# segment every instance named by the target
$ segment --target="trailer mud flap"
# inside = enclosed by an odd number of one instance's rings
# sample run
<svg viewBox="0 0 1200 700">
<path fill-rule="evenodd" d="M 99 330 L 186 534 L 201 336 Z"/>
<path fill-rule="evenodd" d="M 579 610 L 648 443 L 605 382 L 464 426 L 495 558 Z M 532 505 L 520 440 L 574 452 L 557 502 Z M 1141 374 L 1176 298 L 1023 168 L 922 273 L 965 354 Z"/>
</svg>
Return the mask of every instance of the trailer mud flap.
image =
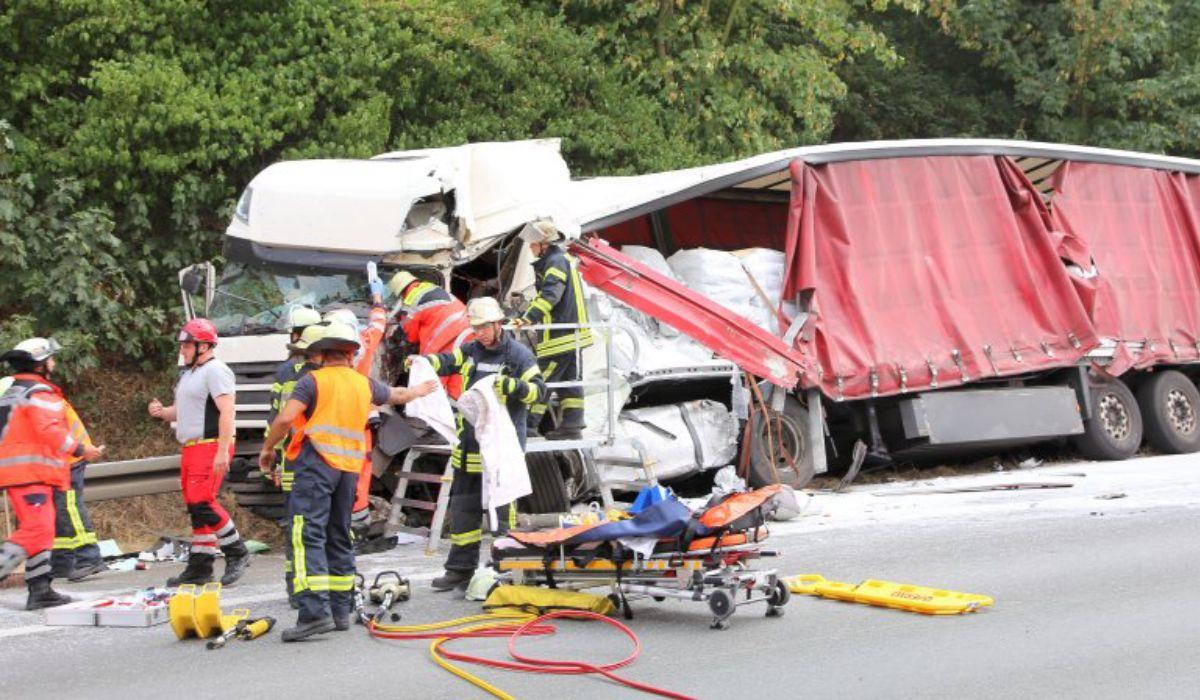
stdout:
<svg viewBox="0 0 1200 700">
<path fill-rule="evenodd" d="M 571 252 L 578 258 L 580 272 L 588 283 L 626 304 L 674 328 L 740 368 L 786 389 L 794 389 L 807 370 L 807 359 L 797 350 L 742 316 L 727 309 L 681 284 L 620 253 L 603 241 L 595 240 L 570 243 Z"/>
</svg>

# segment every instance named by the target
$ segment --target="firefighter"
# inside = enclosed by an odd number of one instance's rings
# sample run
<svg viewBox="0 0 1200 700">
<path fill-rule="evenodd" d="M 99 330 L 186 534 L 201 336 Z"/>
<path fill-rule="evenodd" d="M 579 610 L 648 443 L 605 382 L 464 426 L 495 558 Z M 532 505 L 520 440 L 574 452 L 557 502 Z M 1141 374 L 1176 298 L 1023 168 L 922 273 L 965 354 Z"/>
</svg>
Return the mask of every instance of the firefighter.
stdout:
<svg viewBox="0 0 1200 700">
<path fill-rule="evenodd" d="M 553 224 L 547 221 L 538 221 L 525 226 L 520 233 L 521 239 L 528 243 L 531 252 L 536 259 L 533 263 L 536 276 L 537 295 L 522 317 L 515 320 L 514 325 L 543 324 L 588 324 L 588 318 L 582 283 L 574 260 L 557 244 L 558 234 Z M 581 381 L 581 370 L 578 353 L 592 344 L 591 330 L 587 328 L 572 329 L 546 329 L 538 331 L 534 349 L 546 383 Z M 582 386 L 554 388 L 561 404 L 561 420 L 549 437 L 578 438 L 584 426 L 584 402 Z M 537 431 L 547 409 L 549 397 L 545 395 L 529 411 L 529 432 Z"/>
<path fill-rule="evenodd" d="M 81 456 L 70 458 L 70 481 L 68 489 L 55 489 L 54 496 L 56 514 L 54 547 L 51 560 L 54 578 L 67 578 L 70 582 L 78 582 L 88 577 L 108 570 L 99 549 L 89 512 L 84 499 L 85 470 L 89 462 Z M 79 415 L 70 403 L 64 399 L 64 408 L 70 434 L 76 440 L 90 446 L 92 441 Z"/>
<path fill-rule="evenodd" d="M 419 354 L 433 354 L 453 351 L 474 337 L 463 303 L 440 286 L 418 279 L 406 270 L 395 273 L 387 286 L 397 300 L 392 309 L 392 316 L 398 320 L 405 340 L 416 347 Z M 457 399 L 462 393 L 462 384 L 460 375 L 453 375 L 443 379 L 443 384 L 452 399 Z"/>
<path fill-rule="evenodd" d="M 316 310 L 298 305 L 289 311 L 287 323 L 290 330 L 289 357 L 277 367 L 270 395 L 270 407 L 267 420 L 269 426 L 290 397 L 296 382 L 302 377 L 319 366 L 309 359 L 307 350 L 312 343 L 320 338 L 325 327 L 321 326 L 321 316 Z M 271 470 L 262 473 L 269 478 L 285 493 L 285 501 L 292 488 L 294 476 L 291 466 L 284 457 L 288 441 L 286 435 L 276 451 L 276 460 Z M 290 601 L 292 592 L 292 550 L 288 536 L 289 522 L 286 518 L 283 526 L 285 537 L 285 583 Z"/>
<path fill-rule="evenodd" d="M 259 465 L 266 471 L 274 462 L 274 449 L 291 428 L 293 435 L 286 456 L 294 465 L 295 479 L 289 502 L 294 560 L 294 590 L 299 609 L 297 625 L 283 632 L 283 640 L 288 643 L 333 630 L 349 630 L 355 565 L 349 523 L 356 485 L 367 450 L 366 428 L 372 405 L 401 404 L 432 392 L 438 384 L 433 380 L 413 389 L 391 388 L 354 370 L 352 362 L 361 342 L 354 328 L 335 322 L 328 325 L 322 338 L 310 346 L 322 366 L 299 379 L 291 396 L 272 424 L 259 456 Z"/>
<path fill-rule="evenodd" d="M 384 286 L 373 263 L 367 263 L 367 273 L 372 303 L 367 325 L 359 334 L 359 347 L 353 359 L 353 367 L 366 378 L 371 376 L 377 351 L 386 330 L 387 312 L 383 302 Z M 358 481 L 352 516 L 352 530 L 355 536 L 356 546 L 361 546 L 367 539 L 370 522 L 370 488 L 373 474 L 371 456 L 371 434 L 369 430 L 367 434 L 368 443 L 360 477 Z M 354 328 L 358 328 L 358 319 L 352 310 L 343 308 L 328 312 L 324 318 L 326 323 L 340 322 Z M 370 424 L 378 423 L 378 413 L 373 410 L 370 415 Z"/>
<path fill-rule="evenodd" d="M 250 555 L 232 519 L 217 499 L 223 480 L 229 469 L 234 450 L 235 424 L 235 376 L 228 366 L 213 355 L 219 338 L 215 326 L 206 318 L 193 318 L 183 325 L 177 338 L 184 367 L 175 388 L 175 404 L 166 407 L 156 398 L 147 405 L 150 416 L 168 423 L 174 421 L 176 436 L 181 445 L 181 483 L 184 501 L 191 520 L 193 535 L 187 566 L 181 574 L 169 578 L 166 585 L 171 588 L 185 583 L 202 584 L 212 580 L 214 563 L 218 549 L 225 555 L 225 567 L 221 583 L 227 586 L 237 581 L 249 566 Z"/>
<path fill-rule="evenodd" d="M 521 445 L 525 446 L 527 408 L 544 399 L 545 388 L 540 368 L 532 352 L 503 330 L 504 314 L 495 298 L 485 297 L 472 300 L 467 308 L 476 339 L 453 351 L 425 356 L 440 376 L 446 376 L 457 373 L 462 377 L 464 390 L 468 390 L 478 381 L 492 374 L 503 375 L 496 382 L 497 394 L 506 406 Z M 466 587 L 479 561 L 484 511 L 482 505 L 482 458 L 473 427 L 459 414 L 457 418 L 457 433 L 460 443 L 451 453 L 451 465 L 455 469 L 450 494 L 450 528 L 452 545 L 445 566 L 445 574 L 431 582 L 434 590 L 445 591 Z M 515 522 L 515 508 L 510 505 L 497 510 L 502 533 Z"/>
<path fill-rule="evenodd" d="M 0 579 L 6 578 L 22 561 L 26 563 L 25 578 L 28 590 L 26 610 L 35 610 L 70 603 L 70 597 L 55 592 L 51 586 L 52 575 L 51 554 L 55 536 L 55 512 L 52 489 L 68 489 L 70 482 L 68 459 L 72 457 L 91 461 L 100 457 L 104 450 L 72 437 L 67 421 L 65 400 L 61 391 L 49 378 L 56 365 L 54 356 L 61 348 L 54 339 L 32 338 L 22 342 L 2 356 L 17 373 L 0 399 L 0 489 L 5 490 L 17 522 L 17 529 L 8 540 L 0 544 Z"/>
</svg>

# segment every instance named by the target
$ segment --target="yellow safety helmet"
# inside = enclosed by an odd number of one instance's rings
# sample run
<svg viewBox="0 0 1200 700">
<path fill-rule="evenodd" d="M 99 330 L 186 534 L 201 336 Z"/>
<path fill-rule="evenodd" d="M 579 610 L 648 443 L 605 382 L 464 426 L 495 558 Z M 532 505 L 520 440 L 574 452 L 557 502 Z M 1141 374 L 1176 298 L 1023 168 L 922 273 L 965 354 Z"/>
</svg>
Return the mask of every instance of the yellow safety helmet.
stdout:
<svg viewBox="0 0 1200 700">
<path fill-rule="evenodd" d="M 311 325 L 306 326 L 301 333 L 299 340 L 294 343 L 289 343 L 288 348 L 294 352 L 307 352 L 313 344 L 322 339 L 325 335 L 328 326 L 318 322 Z"/>
<path fill-rule="evenodd" d="M 311 344 L 308 349 L 312 351 L 338 350 L 355 351 L 360 345 L 358 334 L 354 327 L 335 321 L 325 326 L 322 337 Z"/>
<path fill-rule="evenodd" d="M 308 327 L 321 323 L 322 319 L 320 313 L 314 309 L 304 306 L 294 306 L 288 311 L 287 324 L 288 329 L 292 332 L 299 332 Z"/>
<path fill-rule="evenodd" d="M 395 273 L 388 283 L 387 287 L 394 297 L 399 297 L 403 294 L 404 289 L 417 280 L 416 276 L 405 270 L 402 270 Z"/>
<path fill-rule="evenodd" d="M 467 306 L 467 314 L 470 325 L 479 326 L 494 322 L 501 322 L 505 321 L 505 316 L 497 300 L 492 297 L 480 297 L 471 300 Z"/>
</svg>

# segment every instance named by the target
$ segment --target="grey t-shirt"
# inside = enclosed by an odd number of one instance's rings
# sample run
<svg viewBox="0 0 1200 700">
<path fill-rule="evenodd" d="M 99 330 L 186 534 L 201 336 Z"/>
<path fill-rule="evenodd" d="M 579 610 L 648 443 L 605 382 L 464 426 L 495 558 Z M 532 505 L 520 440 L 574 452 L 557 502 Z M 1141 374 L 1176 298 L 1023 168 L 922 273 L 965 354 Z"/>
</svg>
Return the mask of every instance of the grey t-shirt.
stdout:
<svg viewBox="0 0 1200 700">
<path fill-rule="evenodd" d="M 175 389 L 176 425 L 176 438 L 181 443 L 193 440 L 217 438 L 219 430 L 219 413 L 214 398 L 224 395 L 236 395 L 236 383 L 234 373 L 226 364 L 214 358 L 196 367 L 183 370 Z"/>
</svg>

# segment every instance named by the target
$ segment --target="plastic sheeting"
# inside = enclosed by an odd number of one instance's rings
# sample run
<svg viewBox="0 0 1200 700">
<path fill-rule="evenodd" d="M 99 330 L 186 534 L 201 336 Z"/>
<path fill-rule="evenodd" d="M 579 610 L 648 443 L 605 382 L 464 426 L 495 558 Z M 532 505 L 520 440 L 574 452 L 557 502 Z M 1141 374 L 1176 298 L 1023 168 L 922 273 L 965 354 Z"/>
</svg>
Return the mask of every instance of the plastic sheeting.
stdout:
<svg viewBox="0 0 1200 700">
<path fill-rule="evenodd" d="M 1194 361 L 1200 356 L 1200 194 L 1200 181 L 1194 176 L 1158 170 L 1111 165 L 1069 162 L 1062 165 L 1053 177 L 1052 217 L 1057 228 L 1086 244 L 1095 260 L 1096 275 L 1080 285 L 1084 298 L 1091 302 L 1093 321 L 1100 337 L 1117 341 L 1113 360 L 1106 370 L 1116 376 L 1132 366 L 1143 367 L 1159 362 Z M 1140 348 L 1131 354 L 1126 344 Z"/>
<path fill-rule="evenodd" d="M 788 231 L 785 298 L 810 295 L 812 315 L 796 343 L 818 368 L 809 370 L 808 381 L 833 398 L 854 398 L 956 384 L 989 376 L 1017 374 L 1071 364 L 1098 342 L 1085 308 L 1060 257 L 1065 243 L 1050 230 L 1048 213 L 1036 191 L 1014 164 L 1004 158 L 974 157 L 885 159 L 809 166 L 798 160 L 791 165 L 793 185 Z"/>
</svg>

